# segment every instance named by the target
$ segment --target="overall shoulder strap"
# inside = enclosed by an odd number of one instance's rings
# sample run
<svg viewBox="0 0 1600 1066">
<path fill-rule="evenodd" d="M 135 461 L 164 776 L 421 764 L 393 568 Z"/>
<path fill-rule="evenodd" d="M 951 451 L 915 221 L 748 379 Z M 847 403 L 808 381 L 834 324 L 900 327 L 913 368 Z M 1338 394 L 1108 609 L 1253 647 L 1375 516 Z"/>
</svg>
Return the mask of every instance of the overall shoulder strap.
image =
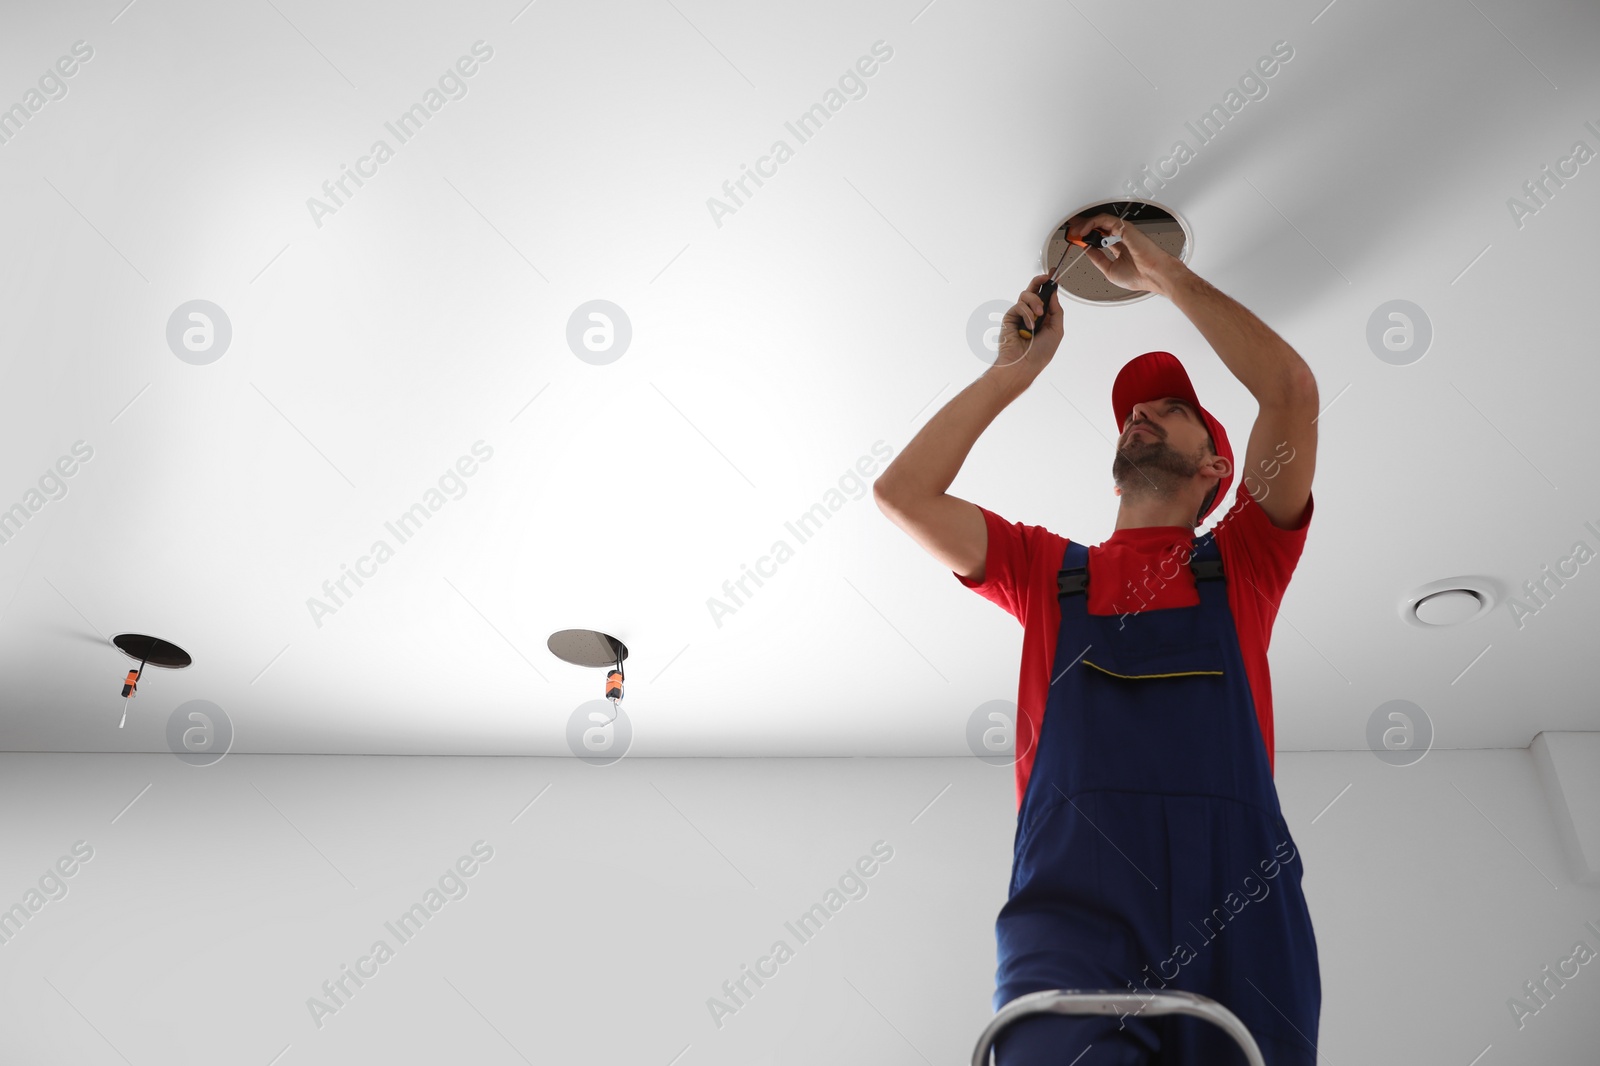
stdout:
<svg viewBox="0 0 1600 1066">
<path fill-rule="evenodd" d="M 1195 549 L 1191 555 L 1190 564 L 1197 583 L 1204 580 L 1221 580 L 1224 576 L 1223 564 L 1213 529 L 1203 537 L 1197 538 L 1194 543 Z"/>
<path fill-rule="evenodd" d="M 1086 545 L 1070 540 L 1064 554 L 1062 566 L 1058 572 L 1058 598 L 1075 594 L 1086 594 L 1088 575 L 1087 571 L 1088 553 Z"/>
<path fill-rule="evenodd" d="M 1058 572 L 1058 597 L 1086 593 L 1088 581 L 1088 551 L 1085 545 L 1071 540 L 1065 550 L 1062 565 Z M 1224 566 L 1213 534 L 1209 533 L 1204 537 L 1196 539 L 1189 564 L 1197 582 L 1208 580 L 1222 580 L 1224 576 Z"/>
</svg>

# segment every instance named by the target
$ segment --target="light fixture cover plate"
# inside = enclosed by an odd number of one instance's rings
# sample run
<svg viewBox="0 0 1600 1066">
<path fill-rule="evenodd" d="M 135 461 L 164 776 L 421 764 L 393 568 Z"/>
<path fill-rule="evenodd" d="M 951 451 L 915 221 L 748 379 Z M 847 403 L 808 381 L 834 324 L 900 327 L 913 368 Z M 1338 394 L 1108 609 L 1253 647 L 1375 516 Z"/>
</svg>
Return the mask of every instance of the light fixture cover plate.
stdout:
<svg viewBox="0 0 1600 1066">
<path fill-rule="evenodd" d="M 1463 589 L 1449 589 L 1426 596 L 1416 604 L 1415 611 L 1418 618 L 1427 624 L 1441 626 L 1455 625 L 1475 617 L 1482 609 L 1482 600 L 1475 592 Z"/>
<path fill-rule="evenodd" d="M 553 633 L 548 640 L 547 645 L 552 654 L 565 661 L 579 666 L 594 667 L 611 666 L 628 657 L 628 650 L 620 640 L 602 632 L 583 629 L 570 629 Z"/>
<path fill-rule="evenodd" d="M 123 633 L 112 638 L 112 643 L 130 658 L 144 662 L 148 665 L 170 668 L 183 668 L 192 664 L 192 658 L 185 650 L 167 641 L 151 636 L 141 634 Z"/>
</svg>

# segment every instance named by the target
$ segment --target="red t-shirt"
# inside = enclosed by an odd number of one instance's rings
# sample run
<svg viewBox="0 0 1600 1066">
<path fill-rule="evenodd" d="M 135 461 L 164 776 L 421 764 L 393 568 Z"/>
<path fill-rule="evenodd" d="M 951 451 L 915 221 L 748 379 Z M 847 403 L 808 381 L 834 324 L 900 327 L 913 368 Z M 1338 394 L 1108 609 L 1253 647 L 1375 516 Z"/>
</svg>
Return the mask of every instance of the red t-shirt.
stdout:
<svg viewBox="0 0 1600 1066">
<path fill-rule="evenodd" d="M 982 507 L 989 537 L 983 581 L 980 585 L 951 572 L 956 579 L 1015 616 L 1024 627 L 1016 732 L 1016 798 L 1020 811 L 1047 702 L 1051 666 L 1061 622 L 1057 578 L 1069 540 L 1042 527 L 1010 522 Z M 1310 497 L 1297 525 L 1290 530 L 1277 528 L 1248 492 L 1242 492 L 1214 529 L 1223 565 L 1228 600 L 1270 765 L 1275 765 L 1272 697 L 1267 651 L 1279 603 L 1302 552 L 1315 501 Z M 1196 531 L 1179 525 L 1118 529 L 1101 545 L 1088 547 L 1090 574 L 1088 612 L 1094 615 L 1115 615 L 1146 610 L 1199 605 L 1199 594 L 1187 559 Z"/>
</svg>

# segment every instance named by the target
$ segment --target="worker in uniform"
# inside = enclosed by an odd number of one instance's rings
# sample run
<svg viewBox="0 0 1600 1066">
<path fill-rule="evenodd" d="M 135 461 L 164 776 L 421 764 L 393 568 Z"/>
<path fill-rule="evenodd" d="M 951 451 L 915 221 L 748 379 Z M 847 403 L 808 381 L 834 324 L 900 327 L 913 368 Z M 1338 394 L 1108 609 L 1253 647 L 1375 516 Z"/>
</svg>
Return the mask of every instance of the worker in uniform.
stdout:
<svg viewBox="0 0 1600 1066">
<path fill-rule="evenodd" d="M 1280 600 L 1301 554 L 1312 513 L 1318 395 L 1310 368 L 1275 332 L 1122 219 L 1103 214 L 1072 221 L 1067 235 L 1114 234 L 1121 244 L 1085 252 L 1108 280 L 1126 289 L 1163 294 L 1182 310 L 1259 405 L 1236 502 L 1209 533 L 1195 534 L 1235 481 L 1234 456 L 1225 428 L 1202 406 L 1184 366 L 1168 351 L 1145 352 L 1122 367 L 1111 390 L 1117 436 L 1112 471 L 1120 506 L 1114 533 L 1098 546 L 1085 546 L 1039 526 L 1014 523 L 946 492 L 980 433 L 1048 365 L 1063 335 L 1059 298 L 1041 301 L 1038 276 L 1005 317 L 996 363 L 933 417 L 878 479 L 874 491 L 879 507 L 971 588 L 1016 616 L 1024 627 L 1015 763 L 1018 814 L 1008 898 L 997 919 L 996 1010 L 1026 993 L 1052 989 L 1194 992 L 1219 1001 L 1247 1025 L 1270 1066 L 1313 1066 L 1322 994 L 1316 940 L 1302 889 L 1303 860 L 1282 815 L 1273 779 L 1273 717 L 1266 651 Z M 1215 1066 L 1245 1062 L 1233 1039 L 1209 1021 L 1185 1016 L 1143 1017 L 1136 1011 L 1122 1015 L 1029 1015 L 1003 1029 L 994 1048 L 998 1066 Z"/>
</svg>

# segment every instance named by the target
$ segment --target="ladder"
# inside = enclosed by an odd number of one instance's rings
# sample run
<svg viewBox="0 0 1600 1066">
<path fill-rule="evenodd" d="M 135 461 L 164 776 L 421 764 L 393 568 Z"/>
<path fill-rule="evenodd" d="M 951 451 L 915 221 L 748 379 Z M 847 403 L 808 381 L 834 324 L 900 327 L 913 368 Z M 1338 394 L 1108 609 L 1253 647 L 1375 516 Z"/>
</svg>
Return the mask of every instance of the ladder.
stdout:
<svg viewBox="0 0 1600 1066">
<path fill-rule="evenodd" d="M 1191 1015 L 1213 1023 L 1228 1033 L 1244 1051 L 1249 1066 L 1266 1066 L 1260 1050 L 1247 1028 L 1238 1017 L 1217 1001 L 1197 994 L 1173 991 L 1152 993 L 1147 996 L 1109 990 L 1047 990 L 1020 996 L 1005 1005 L 995 1016 L 980 1036 L 971 1060 L 972 1066 L 989 1066 L 990 1052 L 995 1039 L 1002 1029 L 1023 1016 L 1048 1013 L 1071 1015 L 1101 1014 L 1119 1015 L 1139 1013 L 1152 1016 L 1175 1014 Z"/>
</svg>

